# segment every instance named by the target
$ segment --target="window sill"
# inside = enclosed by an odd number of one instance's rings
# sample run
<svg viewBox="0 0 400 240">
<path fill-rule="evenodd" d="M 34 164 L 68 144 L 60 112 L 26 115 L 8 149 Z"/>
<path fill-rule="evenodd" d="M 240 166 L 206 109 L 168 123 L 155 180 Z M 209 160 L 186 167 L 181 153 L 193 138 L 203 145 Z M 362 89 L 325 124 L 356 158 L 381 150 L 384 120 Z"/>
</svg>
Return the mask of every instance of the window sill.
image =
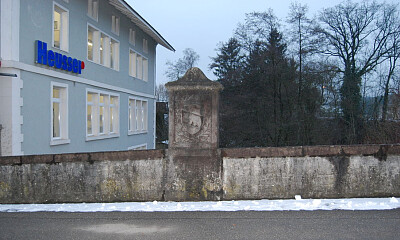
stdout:
<svg viewBox="0 0 400 240">
<path fill-rule="evenodd" d="M 115 133 L 114 134 L 110 134 L 106 135 L 108 134 L 93 136 L 86 136 L 86 141 L 92 141 L 105 139 L 114 138 L 120 137 L 120 135 Z"/>
<path fill-rule="evenodd" d="M 134 79 L 134 80 L 138 80 L 143 82 L 148 83 L 148 80 L 141 79 L 131 75 L 131 74 L 128 75 Z"/>
<path fill-rule="evenodd" d="M 50 146 L 54 146 L 58 145 L 69 144 L 71 142 L 70 139 L 58 139 L 56 140 L 51 140 L 50 142 Z"/>
<path fill-rule="evenodd" d="M 146 130 L 144 131 L 128 131 L 128 136 L 133 135 L 146 134 L 149 132 Z"/>
<path fill-rule="evenodd" d="M 97 19 L 92 16 L 88 14 L 87 15 L 88 17 L 93 20 L 97 22 L 98 22 L 98 17 Z"/>
<path fill-rule="evenodd" d="M 119 37 L 119 32 L 118 32 L 111 30 L 111 34 L 112 33 L 117 36 Z"/>
<path fill-rule="evenodd" d="M 54 46 L 54 42 L 52 46 L 51 45 L 52 49 L 53 49 L 57 51 L 57 52 L 61 52 L 67 54 L 69 54 L 69 49 L 64 49 L 58 48 Z"/>
</svg>

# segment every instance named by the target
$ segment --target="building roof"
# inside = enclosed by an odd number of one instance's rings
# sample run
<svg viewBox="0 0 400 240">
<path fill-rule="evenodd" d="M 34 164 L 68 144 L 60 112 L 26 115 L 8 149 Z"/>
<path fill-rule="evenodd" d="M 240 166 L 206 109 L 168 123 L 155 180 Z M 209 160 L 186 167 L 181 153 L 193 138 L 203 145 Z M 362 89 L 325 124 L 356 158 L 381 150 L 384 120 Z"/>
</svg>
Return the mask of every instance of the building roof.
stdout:
<svg viewBox="0 0 400 240">
<path fill-rule="evenodd" d="M 134 23 L 147 34 L 153 38 L 157 43 L 172 51 L 176 51 L 175 50 L 154 28 L 143 18 L 124 0 L 109 0 L 110 4 L 117 8 L 120 11 L 125 15 Z"/>
</svg>

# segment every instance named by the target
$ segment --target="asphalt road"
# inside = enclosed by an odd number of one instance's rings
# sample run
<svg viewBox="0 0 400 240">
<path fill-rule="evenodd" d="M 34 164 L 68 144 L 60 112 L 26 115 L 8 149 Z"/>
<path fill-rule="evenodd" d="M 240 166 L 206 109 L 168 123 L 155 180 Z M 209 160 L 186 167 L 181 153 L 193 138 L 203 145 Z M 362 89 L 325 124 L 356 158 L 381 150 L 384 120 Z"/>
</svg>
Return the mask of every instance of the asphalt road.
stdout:
<svg viewBox="0 0 400 240">
<path fill-rule="evenodd" d="M 311 211 L 237 212 L 185 212 L 141 213 L 130 212 L 88 213 L 61 213 L 49 212 L 27 213 L 0 213 L 0 239 L 91 239 L 219 239 L 400 239 L 400 209 L 387 211 Z"/>
</svg>

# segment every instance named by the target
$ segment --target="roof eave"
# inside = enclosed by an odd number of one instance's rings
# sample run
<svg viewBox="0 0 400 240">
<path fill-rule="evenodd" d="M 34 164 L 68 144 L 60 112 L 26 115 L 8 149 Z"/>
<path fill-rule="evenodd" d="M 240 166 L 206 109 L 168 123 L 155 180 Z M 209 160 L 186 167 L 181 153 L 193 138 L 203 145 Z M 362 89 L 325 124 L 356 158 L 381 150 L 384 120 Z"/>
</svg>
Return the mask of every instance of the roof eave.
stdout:
<svg viewBox="0 0 400 240">
<path fill-rule="evenodd" d="M 133 15 L 133 17 L 134 18 L 138 19 L 143 25 L 144 26 L 137 26 L 140 28 L 145 32 L 149 34 L 157 43 L 161 45 L 167 49 L 175 52 L 175 50 L 172 46 L 172 45 L 167 42 L 157 31 L 142 17 L 124 0 L 114 0 L 112 1 L 117 1 L 122 5 Z M 132 18 L 131 18 L 132 16 L 127 16 L 130 17 L 132 21 L 134 22 Z M 148 29 L 143 29 L 143 28 L 147 28 Z"/>
</svg>

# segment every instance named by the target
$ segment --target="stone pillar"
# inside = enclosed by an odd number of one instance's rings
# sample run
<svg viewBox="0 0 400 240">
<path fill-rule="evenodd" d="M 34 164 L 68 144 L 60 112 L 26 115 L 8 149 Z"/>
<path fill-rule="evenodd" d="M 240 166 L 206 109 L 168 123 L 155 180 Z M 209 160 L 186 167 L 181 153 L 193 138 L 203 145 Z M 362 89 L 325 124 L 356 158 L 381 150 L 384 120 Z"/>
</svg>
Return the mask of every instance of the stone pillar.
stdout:
<svg viewBox="0 0 400 240">
<path fill-rule="evenodd" d="M 165 189 L 164 199 L 176 201 L 199 200 L 220 200 L 222 193 L 222 160 L 218 149 L 219 145 L 219 120 L 218 116 L 219 100 L 219 91 L 222 90 L 222 85 L 217 82 L 209 80 L 199 68 L 190 68 L 182 78 L 176 81 L 167 83 L 166 87 L 169 93 L 169 137 L 168 156 L 166 164 Z"/>
</svg>

